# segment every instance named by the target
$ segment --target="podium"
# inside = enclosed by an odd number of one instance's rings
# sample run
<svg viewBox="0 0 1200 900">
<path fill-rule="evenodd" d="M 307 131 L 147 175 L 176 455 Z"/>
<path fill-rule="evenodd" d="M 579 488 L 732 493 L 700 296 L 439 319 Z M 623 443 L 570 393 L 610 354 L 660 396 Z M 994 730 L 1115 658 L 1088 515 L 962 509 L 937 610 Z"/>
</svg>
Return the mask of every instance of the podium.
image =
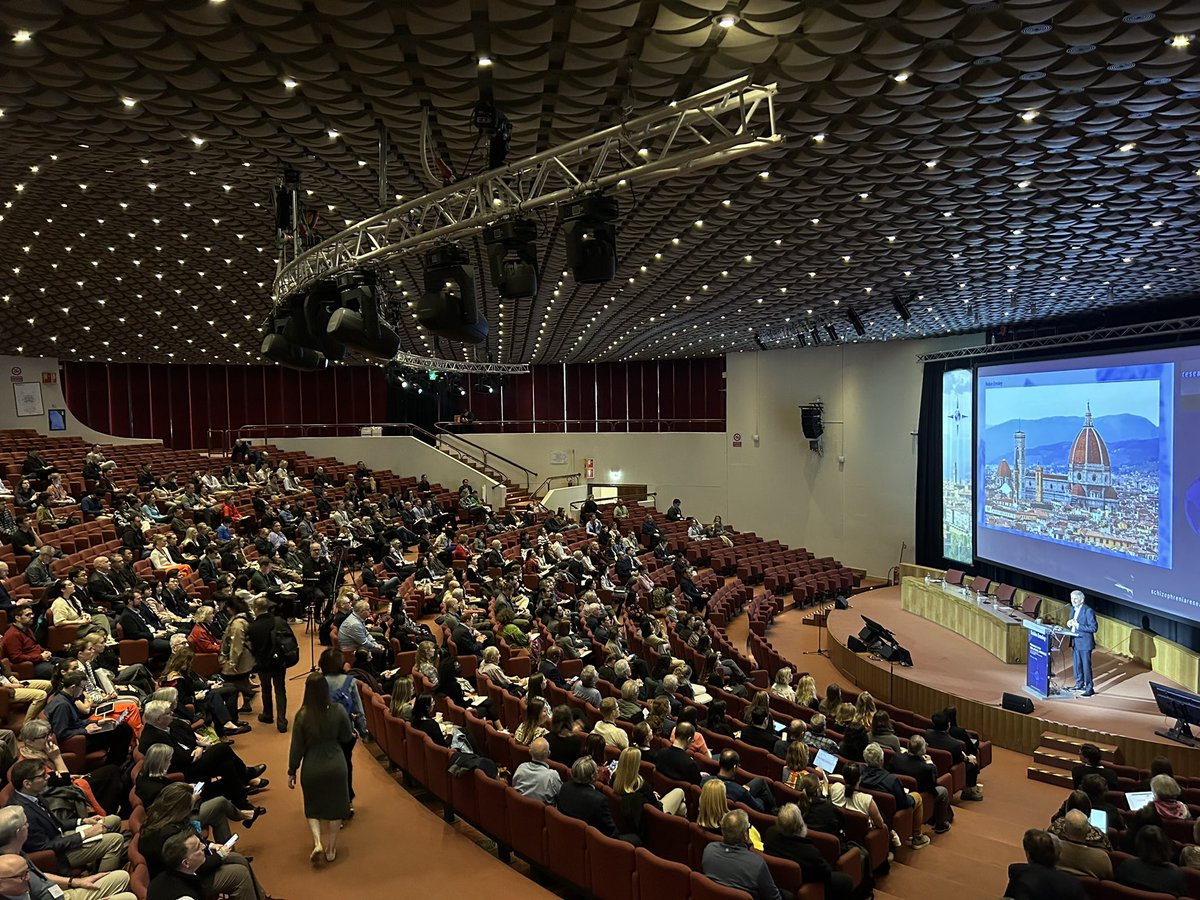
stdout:
<svg viewBox="0 0 1200 900">
<path fill-rule="evenodd" d="M 1050 625 L 1026 619 L 1022 624 L 1027 631 L 1028 638 L 1026 676 L 1026 691 L 1041 699 L 1073 697 L 1070 693 L 1063 692 L 1051 684 L 1051 656 L 1054 646 L 1061 647 L 1066 637 L 1076 637 L 1076 633 L 1055 625 Z"/>
</svg>

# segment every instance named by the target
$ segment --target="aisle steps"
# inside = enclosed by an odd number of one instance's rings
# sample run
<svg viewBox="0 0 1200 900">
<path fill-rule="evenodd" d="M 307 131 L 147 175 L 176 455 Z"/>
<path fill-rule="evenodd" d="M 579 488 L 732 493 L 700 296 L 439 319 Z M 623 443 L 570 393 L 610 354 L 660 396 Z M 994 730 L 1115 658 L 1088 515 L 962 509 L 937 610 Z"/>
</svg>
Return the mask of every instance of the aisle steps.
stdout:
<svg viewBox="0 0 1200 900">
<path fill-rule="evenodd" d="M 1071 769 L 1079 763 L 1079 747 L 1088 740 L 1048 731 L 1043 732 L 1033 753 L 1033 764 L 1027 768 L 1027 778 L 1072 790 L 1073 785 Z M 1117 745 L 1089 741 L 1101 749 L 1102 761 L 1119 765 L 1123 763 L 1123 757 Z"/>
</svg>

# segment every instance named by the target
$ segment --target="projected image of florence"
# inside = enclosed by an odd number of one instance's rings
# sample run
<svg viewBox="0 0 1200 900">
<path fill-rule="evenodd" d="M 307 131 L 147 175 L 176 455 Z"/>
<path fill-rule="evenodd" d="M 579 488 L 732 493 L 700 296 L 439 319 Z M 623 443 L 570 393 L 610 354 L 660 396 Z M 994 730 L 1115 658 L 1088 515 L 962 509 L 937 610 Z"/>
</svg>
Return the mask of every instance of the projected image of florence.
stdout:
<svg viewBox="0 0 1200 900">
<path fill-rule="evenodd" d="M 1164 462 L 1159 456 L 1170 451 L 1169 435 L 1162 435 L 1160 382 L 1156 377 L 1143 380 L 1019 385 L 987 388 L 981 436 L 983 511 L 980 525 L 1169 567 L 1169 547 L 1160 547 L 1159 498 Z"/>
</svg>

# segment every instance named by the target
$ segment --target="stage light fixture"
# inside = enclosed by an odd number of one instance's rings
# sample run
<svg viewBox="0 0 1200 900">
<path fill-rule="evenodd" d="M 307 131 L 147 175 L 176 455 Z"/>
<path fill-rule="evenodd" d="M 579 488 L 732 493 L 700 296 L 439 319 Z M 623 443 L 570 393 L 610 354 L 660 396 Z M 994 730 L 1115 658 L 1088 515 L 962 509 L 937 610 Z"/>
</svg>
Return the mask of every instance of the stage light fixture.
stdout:
<svg viewBox="0 0 1200 900">
<path fill-rule="evenodd" d="M 846 312 L 846 316 L 858 336 L 865 336 L 865 328 L 860 316 L 853 307 L 849 307 Z"/>
<path fill-rule="evenodd" d="M 306 295 L 296 294 L 288 298 L 271 315 L 267 323 L 267 331 L 260 348 L 261 357 L 287 367 L 303 371 L 315 371 L 328 367 L 328 361 L 324 354 L 308 345 L 309 334 L 307 330 L 305 312 Z"/>
<path fill-rule="evenodd" d="M 616 220 L 620 211 L 617 199 L 594 193 L 559 205 L 559 215 L 563 224 L 568 268 L 577 283 L 594 284 L 607 282 L 616 275 Z"/>
<path fill-rule="evenodd" d="M 330 361 L 339 361 L 346 356 L 346 346 L 329 331 L 330 318 L 342 306 L 341 293 L 337 282 L 330 280 L 321 280 L 313 284 L 309 289 L 304 305 L 304 315 L 308 336 L 305 344 L 320 352 Z"/>
<path fill-rule="evenodd" d="M 489 136 L 489 170 L 503 166 L 510 151 L 512 127 L 511 123 L 503 111 L 498 108 L 492 100 L 480 98 L 475 105 L 473 115 L 473 124 L 477 130 Z"/>
<path fill-rule="evenodd" d="M 369 357 L 388 359 L 396 354 L 400 342 L 397 333 L 381 321 L 379 313 L 378 280 L 374 270 L 357 270 L 339 276 L 337 283 L 341 306 L 329 318 L 327 332 L 346 346 Z"/>
<path fill-rule="evenodd" d="M 826 323 L 825 329 L 831 341 L 835 343 L 840 340 L 840 336 L 832 323 Z"/>
<path fill-rule="evenodd" d="M 300 187 L 300 172 L 289 166 L 284 168 L 279 181 L 275 188 L 274 195 L 277 232 L 290 233 L 293 229 L 293 211 Z"/>
<path fill-rule="evenodd" d="M 893 295 L 891 302 L 898 315 L 902 320 L 907 321 L 911 319 L 911 313 L 905 300 L 898 295 Z"/>
<path fill-rule="evenodd" d="M 516 219 L 489 226 L 484 232 L 492 280 L 501 298 L 515 299 L 536 297 L 538 288 L 537 227 L 535 222 L 525 219 Z"/>
<path fill-rule="evenodd" d="M 475 301 L 475 272 L 466 249 L 457 244 L 448 244 L 429 251 L 424 258 L 424 291 L 416 307 L 418 323 L 437 336 L 472 344 L 482 342 L 488 336 L 488 323 L 478 313 Z"/>
<path fill-rule="evenodd" d="M 815 326 L 810 329 L 809 334 L 810 337 L 814 346 L 819 346 L 821 343 L 820 332 Z"/>
</svg>

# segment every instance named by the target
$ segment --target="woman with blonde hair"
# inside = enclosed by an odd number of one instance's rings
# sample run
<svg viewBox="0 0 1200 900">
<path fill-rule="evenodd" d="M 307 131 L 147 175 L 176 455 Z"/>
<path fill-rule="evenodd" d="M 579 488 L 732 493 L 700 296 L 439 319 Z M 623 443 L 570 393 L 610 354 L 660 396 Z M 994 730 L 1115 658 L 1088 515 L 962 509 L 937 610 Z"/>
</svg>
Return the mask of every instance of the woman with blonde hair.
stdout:
<svg viewBox="0 0 1200 900">
<path fill-rule="evenodd" d="M 856 721 L 856 710 L 855 705 L 847 702 L 842 702 L 835 708 L 833 718 L 838 731 L 844 731 L 847 726 Z"/>
<path fill-rule="evenodd" d="M 650 711 L 646 718 L 646 722 L 650 727 L 654 735 L 660 737 L 668 737 L 673 731 L 676 723 L 669 717 L 670 705 L 668 698 L 664 696 L 658 696 L 651 702 Z"/>
<path fill-rule="evenodd" d="M 791 685 L 793 674 L 791 668 L 785 666 L 779 669 L 776 674 L 775 680 L 770 689 L 770 693 L 790 702 L 796 702 L 796 691 Z"/>
<path fill-rule="evenodd" d="M 800 705 L 816 709 L 817 704 L 817 688 L 815 680 L 812 675 L 804 675 L 798 681 L 795 689 L 796 697 L 794 702 Z"/>
<path fill-rule="evenodd" d="M 729 804 L 724 784 L 720 779 L 712 778 L 704 783 L 701 790 L 696 824 L 703 829 L 715 833 L 719 833 L 721 820 L 728 811 Z"/>
<path fill-rule="evenodd" d="M 818 711 L 825 715 L 828 719 L 834 719 L 837 709 L 842 702 L 842 692 L 840 686 L 836 683 L 831 682 L 827 687 L 825 693 L 825 698 L 820 703 L 818 707 Z"/>
<path fill-rule="evenodd" d="M 197 653 L 220 653 L 221 643 L 212 632 L 211 625 L 214 615 L 212 607 L 206 606 L 200 606 L 193 614 L 193 627 L 188 635 L 188 644 Z"/>
<path fill-rule="evenodd" d="M 389 713 L 394 717 L 406 720 L 411 720 L 413 704 L 415 698 L 413 678 L 405 675 L 397 677 L 394 683 L 389 703 Z"/>
<path fill-rule="evenodd" d="M 854 721 L 862 725 L 865 730 L 870 731 L 872 727 L 874 716 L 877 710 L 875 701 L 868 691 L 862 691 L 858 696 L 855 706 Z"/>
<path fill-rule="evenodd" d="M 793 740 L 788 745 L 785 762 L 783 767 L 782 780 L 790 788 L 797 789 L 800 780 L 805 774 L 810 774 L 809 765 L 809 747 L 801 740 Z"/>
<path fill-rule="evenodd" d="M 685 796 L 683 789 L 674 788 L 661 798 L 640 774 L 641 752 L 637 747 L 628 747 L 622 751 L 618 759 L 617 767 L 611 779 L 611 787 L 619 802 L 618 828 L 621 833 L 644 835 L 646 820 L 643 809 L 648 805 L 670 815 L 686 815 Z"/>
<path fill-rule="evenodd" d="M 768 692 L 759 690 L 754 695 L 749 706 L 745 709 L 744 721 L 756 721 L 760 714 L 770 716 L 770 705 Z"/>
</svg>

